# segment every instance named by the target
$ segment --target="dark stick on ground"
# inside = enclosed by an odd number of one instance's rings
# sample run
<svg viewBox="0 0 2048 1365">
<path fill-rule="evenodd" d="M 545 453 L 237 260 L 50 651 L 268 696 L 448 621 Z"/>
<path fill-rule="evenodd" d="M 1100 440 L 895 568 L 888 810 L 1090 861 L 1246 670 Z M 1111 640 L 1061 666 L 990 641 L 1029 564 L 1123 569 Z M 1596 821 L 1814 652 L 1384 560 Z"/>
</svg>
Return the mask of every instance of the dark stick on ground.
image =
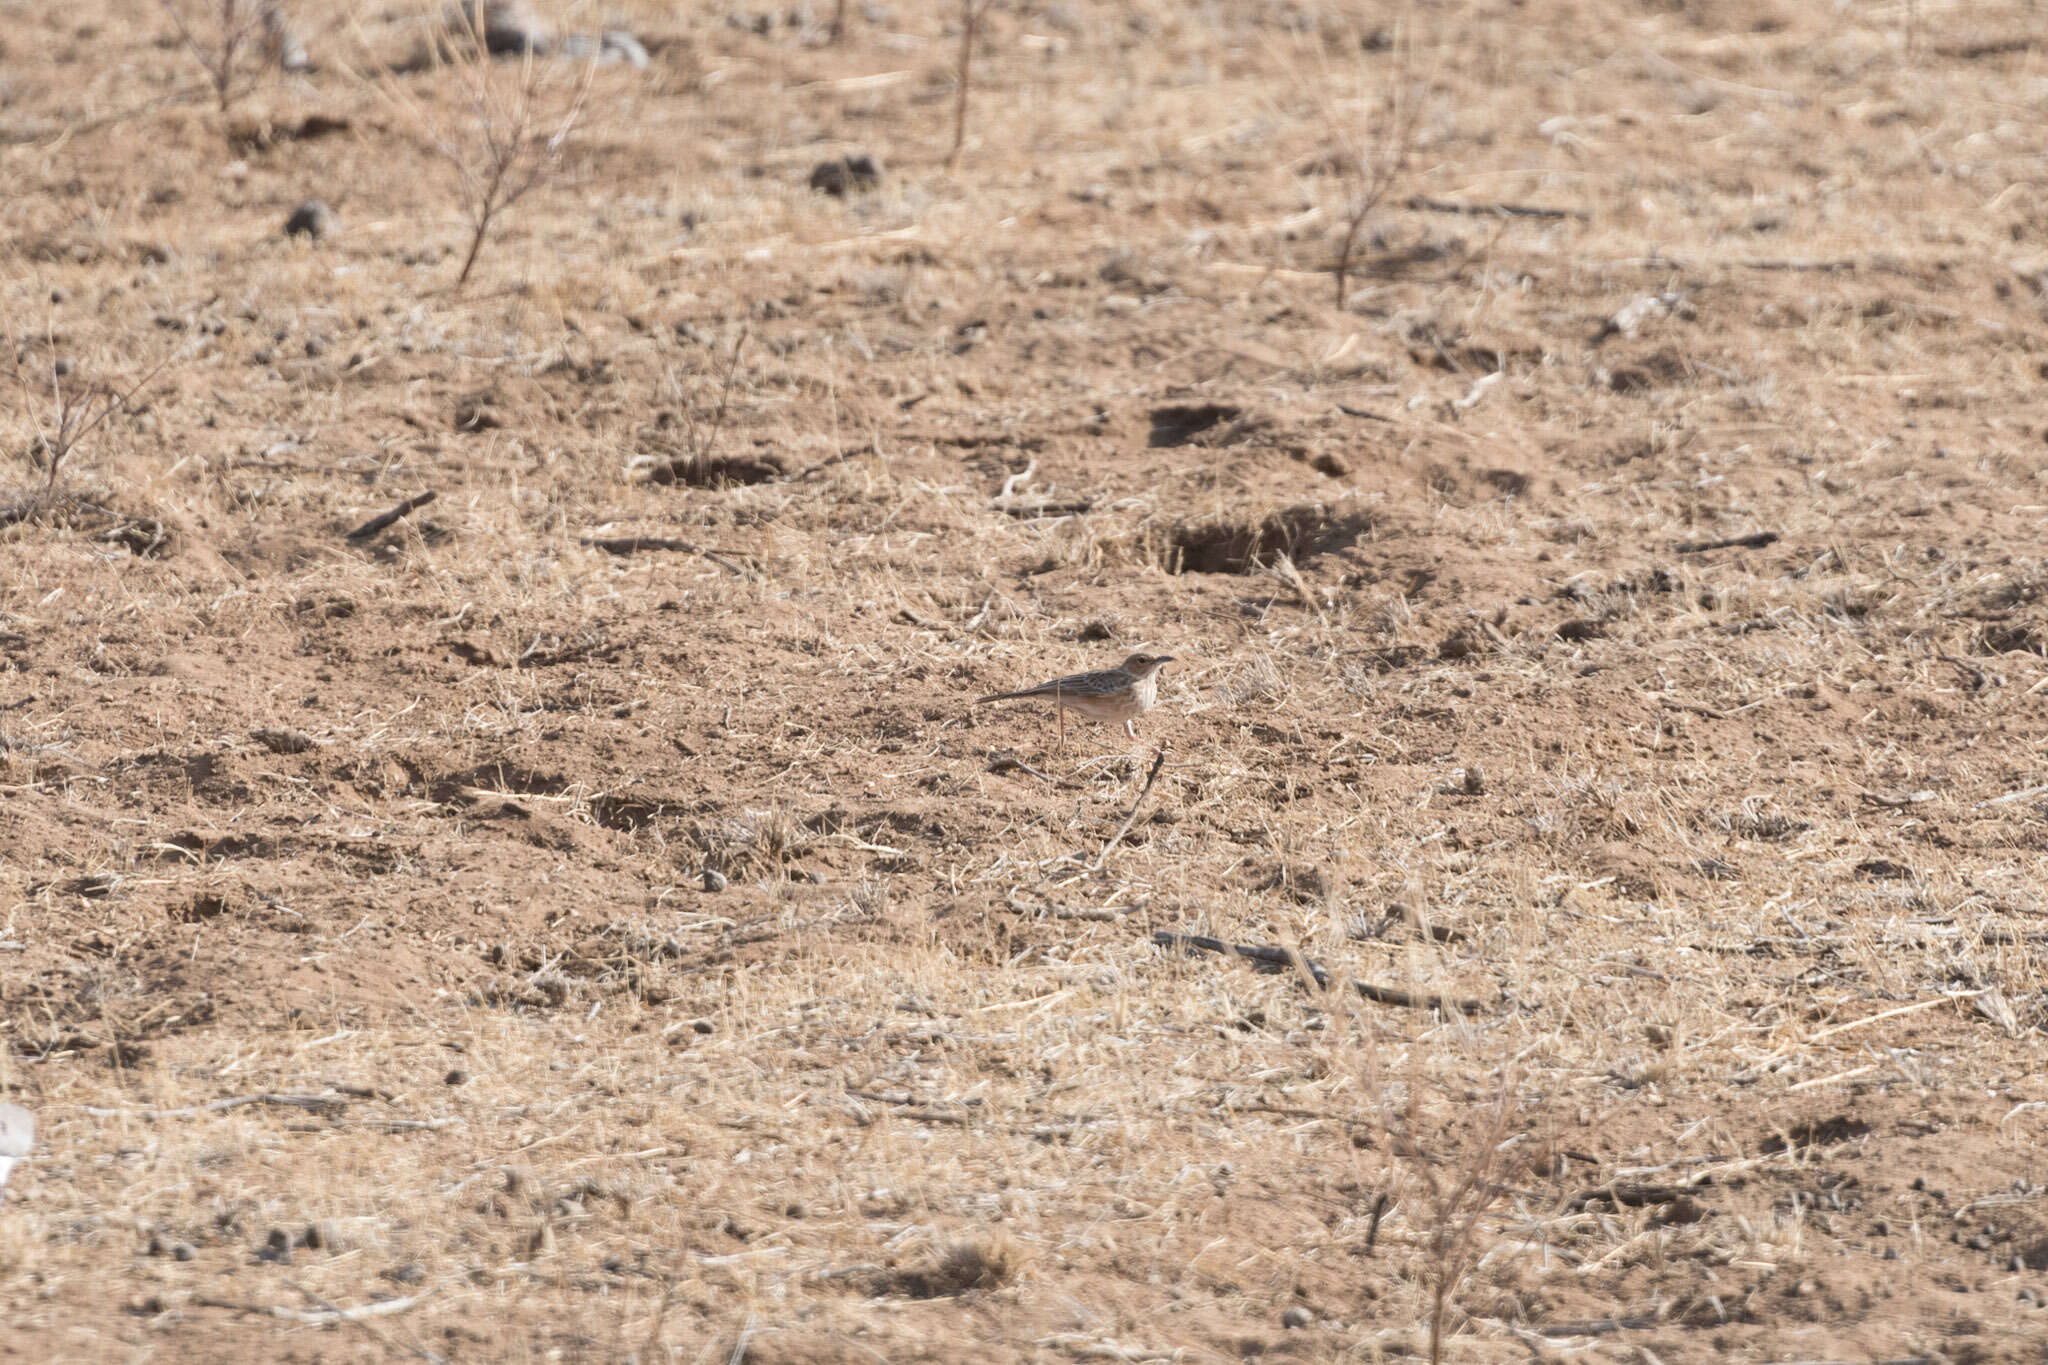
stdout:
<svg viewBox="0 0 2048 1365">
<path fill-rule="evenodd" d="M 1019 771 L 1044 781 L 1049 785 L 1071 787 L 1076 785 L 1053 777 L 1019 758 L 1009 751 L 991 754 L 991 760 L 984 771 L 998 775 L 1013 771 Z"/>
<path fill-rule="evenodd" d="M 1500 216 L 1547 220 L 1563 220 L 1590 221 L 1590 215 L 1584 211 L 1551 208 L 1503 202 L 1468 203 L 1433 199 L 1417 196 L 1408 201 L 1407 207 L 1413 211 L 1470 216 Z"/>
<path fill-rule="evenodd" d="M 672 552 L 692 554 L 706 558 L 737 576 L 746 577 L 746 569 L 727 557 L 725 553 L 671 538 L 634 536 L 617 538 L 582 538 L 579 544 L 621 557 L 644 552 Z"/>
<path fill-rule="evenodd" d="M 1326 969 L 1283 947 L 1237 944 L 1209 937 L 1162 930 L 1152 934 L 1155 944 L 1236 956 L 1281 967 L 1292 967 L 1298 960 L 1319 986 L 1328 987 L 1331 978 Z M 1481 1013 L 1485 1007 L 1480 1001 L 1453 998 L 1435 994 L 1420 994 L 1354 980 L 1352 984 L 1362 997 L 1373 1002 L 1398 1007 L 1456 1011 L 1468 1014 Z"/>
<path fill-rule="evenodd" d="M 1375 1249 L 1382 1219 L 1390 1201 L 1390 1196 L 1382 1190 L 1375 1199 L 1370 1216 L 1366 1246 L 1368 1253 Z"/>
<path fill-rule="evenodd" d="M 347 534 L 349 541 L 362 540 L 375 535 L 422 507 L 432 503 L 438 494 L 432 490 L 408 499 L 397 506 L 367 521 Z"/>
<path fill-rule="evenodd" d="M 1713 540 L 1681 542 L 1673 547 L 1676 553 L 1698 553 L 1729 548 L 1762 548 L 1775 543 L 1781 539 L 1780 533 L 1772 531 L 1763 531 L 1741 536 Z"/>
</svg>

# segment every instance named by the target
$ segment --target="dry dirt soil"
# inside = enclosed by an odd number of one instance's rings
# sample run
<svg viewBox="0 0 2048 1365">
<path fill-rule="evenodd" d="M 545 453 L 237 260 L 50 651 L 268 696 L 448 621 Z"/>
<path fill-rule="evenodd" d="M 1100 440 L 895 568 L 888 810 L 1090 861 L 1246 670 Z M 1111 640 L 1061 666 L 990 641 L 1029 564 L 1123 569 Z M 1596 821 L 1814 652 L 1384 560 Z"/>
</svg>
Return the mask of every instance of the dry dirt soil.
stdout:
<svg viewBox="0 0 2048 1365">
<path fill-rule="evenodd" d="M 36 1112 L 40 1141 L 0 1198 L 0 1360 L 1370 1361 L 1445 1360 L 2040 1362 L 2048 1335 L 2047 962 L 2048 26 L 2035 3 L 997 2 L 981 20 L 963 147 L 949 166 L 961 28 L 956 4 L 853 5 L 838 43 L 815 15 L 636 0 L 548 14 L 562 30 L 632 29 L 652 60 L 593 71 L 559 159 L 495 225 L 465 286 L 464 163 L 529 82 L 528 133 L 552 133 L 584 74 L 554 61 L 436 65 L 422 4 L 300 5 L 312 72 L 243 71 L 224 113 L 164 11 L 142 0 L 4 0 L 0 14 L 0 1097 Z M 1140 737 L 975 698 L 1143 650 L 1177 655 Z M 875 156 L 880 183 L 811 189 L 815 165 Z M 305 198 L 335 209 L 323 238 L 282 231 Z M 1267 962 L 1198 950 L 1178 933 L 1267 949 Z M 1330 268 L 1361 208 L 1344 298 Z"/>
</svg>

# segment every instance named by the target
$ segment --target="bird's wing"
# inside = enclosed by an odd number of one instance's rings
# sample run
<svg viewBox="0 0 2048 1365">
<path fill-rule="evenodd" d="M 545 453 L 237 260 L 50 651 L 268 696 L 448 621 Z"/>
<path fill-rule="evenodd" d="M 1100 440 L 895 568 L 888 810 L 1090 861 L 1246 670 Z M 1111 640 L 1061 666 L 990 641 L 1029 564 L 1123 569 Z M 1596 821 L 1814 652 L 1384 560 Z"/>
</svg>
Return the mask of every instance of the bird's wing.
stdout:
<svg viewBox="0 0 2048 1365">
<path fill-rule="evenodd" d="M 1082 673 L 1067 676 L 1021 690 L 997 694 L 981 698 L 980 702 L 1003 700 L 1094 694 L 1103 690 L 1100 673 Z"/>
</svg>

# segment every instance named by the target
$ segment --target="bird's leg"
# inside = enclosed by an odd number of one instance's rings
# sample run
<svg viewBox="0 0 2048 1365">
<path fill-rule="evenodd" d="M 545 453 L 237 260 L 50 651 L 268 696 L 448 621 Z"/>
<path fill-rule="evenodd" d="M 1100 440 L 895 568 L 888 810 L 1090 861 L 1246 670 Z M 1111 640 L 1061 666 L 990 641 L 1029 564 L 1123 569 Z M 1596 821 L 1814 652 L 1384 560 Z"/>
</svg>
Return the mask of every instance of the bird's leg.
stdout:
<svg viewBox="0 0 2048 1365">
<path fill-rule="evenodd" d="M 1056 752 L 1063 754 L 1066 741 L 1065 712 L 1066 708 L 1063 704 L 1056 704 L 1056 710 L 1058 721 L 1058 741 Z"/>
<path fill-rule="evenodd" d="M 1135 742 L 1139 737 L 1135 729 L 1135 723 L 1134 719 L 1127 719 L 1124 724 L 1125 729 L 1128 737 Z"/>
</svg>

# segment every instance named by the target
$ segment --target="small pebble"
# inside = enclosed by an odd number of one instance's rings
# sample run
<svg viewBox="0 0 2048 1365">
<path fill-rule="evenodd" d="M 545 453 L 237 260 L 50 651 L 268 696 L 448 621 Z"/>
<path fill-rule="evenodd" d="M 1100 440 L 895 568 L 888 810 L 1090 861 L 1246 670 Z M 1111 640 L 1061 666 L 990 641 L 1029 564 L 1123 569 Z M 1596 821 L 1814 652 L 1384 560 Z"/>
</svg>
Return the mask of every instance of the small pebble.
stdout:
<svg viewBox="0 0 2048 1365">
<path fill-rule="evenodd" d="M 462 1069 L 458 1068 L 448 1071 L 444 1077 L 444 1083 L 449 1086 L 460 1086 L 466 1084 L 471 1078 L 468 1072 Z"/>
<path fill-rule="evenodd" d="M 304 236 L 317 241 L 327 236 L 334 226 L 335 216 L 331 210 L 322 200 L 307 200 L 295 208 L 286 221 L 284 231 L 288 237 Z"/>
<path fill-rule="evenodd" d="M 715 1031 L 715 1026 L 710 1020 L 700 1019 L 693 1022 L 693 1030 L 700 1035 L 709 1035 Z"/>
<path fill-rule="evenodd" d="M 702 872 L 701 883 L 704 891 L 711 893 L 723 892 L 729 884 L 726 876 L 717 870 L 707 868 Z"/>
<path fill-rule="evenodd" d="M 1298 1305 L 1289 1307 L 1280 1315 L 1283 1328 L 1291 1330 L 1305 1328 L 1313 1324 L 1314 1319 L 1313 1314 L 1307 1309 Z"/>
<path fill-rule="evenodd" d="M 171 1246 L 171 1254 L 176 1261 L 183 1262 L 193 1261 L 197 1255 L 197 1248 L 188 1242 L 179 1241 Z"/>
<path fill-rule="evenodd" d="M 404 1285 L 415 1285 L 423 1282 L 426 1278 L 426 1271 L 416 1263 L 407 1263 L 384 1272 L 384 1277 L 396 1283 Z"/>
</svg>

